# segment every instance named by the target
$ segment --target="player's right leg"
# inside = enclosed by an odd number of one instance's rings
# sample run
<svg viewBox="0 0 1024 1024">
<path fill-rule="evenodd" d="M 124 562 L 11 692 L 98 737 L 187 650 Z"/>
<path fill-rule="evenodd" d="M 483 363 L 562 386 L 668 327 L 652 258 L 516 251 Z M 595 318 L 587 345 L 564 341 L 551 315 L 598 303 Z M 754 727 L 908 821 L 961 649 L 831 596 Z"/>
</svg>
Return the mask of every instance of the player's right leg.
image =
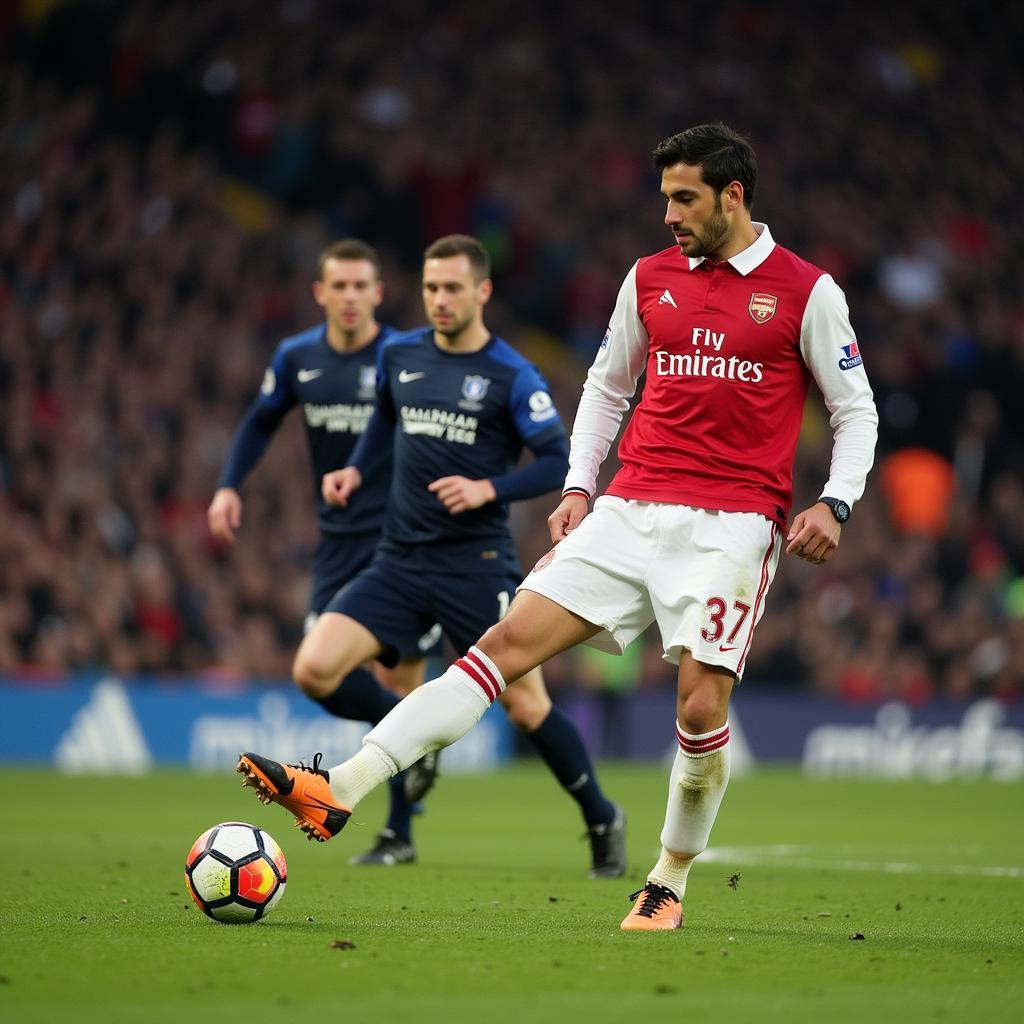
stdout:
<svg viewBox="0 0 1024 1024">
<path fill-rule="evenodd" d="M 295 683 L 333 716 L 376 724 L 394 705 L 396 698 L 382 687 L 367 670 L 357 667 L 380 649 L 374 637 L 355 621 L 331 612 L 330 601 L 340 588 L 366 567 L 372 559 L 377 539 L 376 534 L 336 536 L 322 533 L 314 558 L 311 601 L 306 623 L 306 634 L 293 663 Z M 327 773 L 319 769 L 320 755 L 315 755 L 312 766 L 283 764 L 254 753 L 244 753 L 240 758 L 236 770 L 245 776 L 243 784 L 254 788 L 262 802 L 278 802 L 296 816 L 296 823 L 309 837 L 323 842 L 341 830 L 351 811 L 335 801 L 327 784 Z M 390 820 L 396 816 L 408 820 L 407 802 L 399 784 L 397 793 L 392 793 Z"/>
<path fill-rule="evenodd" d="M 382 651 L 382 644 L 364 625 L 347 615 L 328 610 L 318 617 L 314 626 L 304 637 L 293 662 L 293 678 L 297 686 L 314 700 L 323 701 L 338 690 L 342 681 L 365 662 L 378 656 Z M 343 717 L 363 717 L 352 714 Z"/>
<path fill-rule="evenodd" d="M 341 718 L 377 725 L 398 703 L 398 695 L 383 686 L 369 669 L 359 667 L 366 659 L 383 654 L 383 646 L 374 632 L 342 609 L 352 610 L 336 595 L 305 637 L 296 655 L 293 673 L 297 685 L 327 711 Z M 417 858 L 413 842 L 413 817 L 415 800 L 407 793 L 407 778 L 391 778 L 387 818 L 370 849 L 351 858 L 352 864 L 385 866 L 413 863 Z M 410 684 L 423 680 L 422 660 L 406 662 L 398 678 Z M 432 777 L 436 770 L 434 763 L 418 773 L 422 798 L 429 786 L 423 784 L 423 776 Z M 352 586 L 361 592 L 368 585 L 360 579 Z"/>
<path fill-rule="evenodd" d="M 418 642 L 419 649 L 425 652 L 426 656 L 416 656 L 404 659 L 391 669 L 376 663 L 373 667 L 374 676 L 389 691 L 403 698 L 425 682 L 428 657 L 440 659 L 443 646 L 441 627 L 435 624 Z M 416 804 L 428 794 L 435 784 L 440 772 L 440 751 L 430 751 L 406 770 L 401 782 L 405 799 L 411 804 Z M 371 724 L 377 724 L 378 719 Z"/>
<path fill-rule="evenodd" d="M 336 798 L 346 806 L 353 806 L 377 785 L 422 757 L 426 752 L 450 745 L 471 729 L 506 686 L 548 658 L 591 637 L 599 629 L 550 600 L 530 592 L 521 592 L 505 617 L 440 677 L 427 683 L 405 698 L 364 740 L 363 750 L 346 762 L 330 770 L 331 786 Z"/>
<path fill-rule="evenodd" d="M 320 771 L 318 756 L 311 767 L 284 765 L 254 753 L 242 754 L 237 769 L 262 798 L 282 804 L 297 817 L 298 825 L 310 837 L 324 842 L 341 830 L 357 803 L 372 790 L 421 758 L 427 752 L 452 744 L 474 726 L 507 685 L 552 656 L 593 636 L 600 629 L 538 594 L 525 591 L 518 596 L 506 616 L 482 637 L 497 661 L 480 647 L 473 647 L 438 678 L 411 692 L 365 737 L 363 748 L 349 760 L 327 772 Z"/>
<path fill-rule="evenodd" d="M 330 839 L 343 828 L 351 814 L 351 809 L 338 802 L 331 792 L 327 773 L 320 769 L 320 754 L 315 755 L 312 765 L 286 765 L 251 752 L 241 754 L 236 770 L 244 776 L 243 786 L 252 786 L 263 803 L 277 802 L 296 816 L 295 824 L 311 838 L 321 842 Z"/>
<path fill-rule="evenodd" d="M 369 669 L 361 666 L 362 661 L 381 653 L 381 645 L 368 629 L 350 616 L 335 611 L 333 601 L 320 615 L 304 639 L 295 658 L 293 672 L 295 683 L 330 714 L 340 718 L 376 725 L 398 704 L 399 697 L 380 683 Z M 387 819 L 370 850 L 353 858 L 352 862 L 361 865 L 392 865 L 398 863 L 412 863 L 415 859 L 412 832 L 413 800 L 406 791 L 407 777 L 391 779 Z M 428 771 L 418 773 L 421 795 L 430 787 L 423 785 L 422 775 L 436 775 L 436 765 L 430 765 Z"/>
</svg>

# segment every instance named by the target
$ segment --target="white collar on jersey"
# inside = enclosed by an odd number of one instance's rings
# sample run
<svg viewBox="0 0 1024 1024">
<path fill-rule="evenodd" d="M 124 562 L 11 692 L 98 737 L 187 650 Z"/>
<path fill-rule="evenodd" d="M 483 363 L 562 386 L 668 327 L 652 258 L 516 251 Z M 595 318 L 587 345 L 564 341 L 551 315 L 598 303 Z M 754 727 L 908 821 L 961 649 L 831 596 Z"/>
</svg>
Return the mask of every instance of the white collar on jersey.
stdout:
<svg viewBox="0 0 1024 1024">
<path fill-rule="evenodd" d="M 758 222 L 752 222 L 753 227 L 758 236 L 754 242 L 744 250 L 726 261 L 743 276 L 747 276 L 761 265 L 775 247 L 775 243 L 766 224 Z M 704 261 L 704 257 L 695 258 L 689 257 L 689 267 L 692 271 Z"/>
</svg>

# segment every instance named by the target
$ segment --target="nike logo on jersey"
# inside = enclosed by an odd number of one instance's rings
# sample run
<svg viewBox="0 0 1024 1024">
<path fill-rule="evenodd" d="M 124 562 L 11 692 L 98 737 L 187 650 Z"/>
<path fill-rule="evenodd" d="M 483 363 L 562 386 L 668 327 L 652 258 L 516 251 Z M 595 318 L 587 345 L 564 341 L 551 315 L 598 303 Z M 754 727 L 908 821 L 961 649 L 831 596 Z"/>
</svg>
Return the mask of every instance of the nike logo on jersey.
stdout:
<svg viewBox="0 0 1024 1024">
<path fill-rule="evenodd" d="M 300 369 L 297 374 L 297 379 L 299 383 L 306 383 L 315 379 L 322 375 L 323 369 Z"/>
<path fill-rule="evenodd" d="M 399 371 L 398 380 L 401 383 L 408 383 L 422 378 L 425 376 L 425 372 L 411 372 L 403 369 Z"/>
<path fill-rule="evenodd" d="M 669 304 L 674 308 L 678 308 L 674 299 L 668 289 L 666 289 L 658 300 L 658 304 Z"/>
</svg>

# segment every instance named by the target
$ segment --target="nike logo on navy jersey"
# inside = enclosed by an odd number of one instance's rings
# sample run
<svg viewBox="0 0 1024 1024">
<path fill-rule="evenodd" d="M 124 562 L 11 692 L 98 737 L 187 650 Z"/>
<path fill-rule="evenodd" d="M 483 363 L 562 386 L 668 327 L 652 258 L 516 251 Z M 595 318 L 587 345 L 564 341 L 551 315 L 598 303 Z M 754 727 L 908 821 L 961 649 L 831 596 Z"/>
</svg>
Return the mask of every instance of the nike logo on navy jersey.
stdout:
<svg viewBox="0 0 1024 1024">
<path fill-rule="evenodd" d="M 297 379 L 299 383 L 305 383 L 313 380 L 321 376 L 324 371 L 320 368 L 314 369 L 299 369 L 297 373 Z"/>
<path fill-rule="evenodd" d="M 425 372 L 411 372 L 403 369 L 399 371 L 398 377 L 399 383 L 408 383 L 419 379 L 425 377 Z"/>
</svg>

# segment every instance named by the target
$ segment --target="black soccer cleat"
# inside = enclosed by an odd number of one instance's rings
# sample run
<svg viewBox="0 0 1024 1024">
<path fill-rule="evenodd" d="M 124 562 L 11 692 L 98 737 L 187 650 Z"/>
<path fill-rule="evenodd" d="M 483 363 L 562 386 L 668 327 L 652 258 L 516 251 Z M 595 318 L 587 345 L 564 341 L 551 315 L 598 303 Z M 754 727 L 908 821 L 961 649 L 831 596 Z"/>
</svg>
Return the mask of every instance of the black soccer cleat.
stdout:
<svg viewBox="0 0 1024 1024">
<path fill-rule="evenodd" d="M 410 864 L 415 862 L 416 857 L 413 845 L 398 838 L 392 830 L 385 828 L 378 835 L 374 846 L 365 853 L 351 857 L 349 863 L 353 865 L 372 866 L 392 866 L 400 864 Z"/>
<path fill-rule="evenodd" d="M 416 803 L 424 798 L 433 787 L 439 775 L 440 750 L 435 750 L 427 753 L 405 771 L 403 783 L 405 797 L 411 803 Z"/>
<path fill-rule="evenodd" d="M 625 840 L 626 819 L 623 810 L 615 804 L 615 814 L 611 823 L 589 827 L 586 836 L 591 844 L 592 862 L 588 875 L 590 879 L 605 878 L 617 878 L 624 875 L 627 867 Z"/>
</svg>

